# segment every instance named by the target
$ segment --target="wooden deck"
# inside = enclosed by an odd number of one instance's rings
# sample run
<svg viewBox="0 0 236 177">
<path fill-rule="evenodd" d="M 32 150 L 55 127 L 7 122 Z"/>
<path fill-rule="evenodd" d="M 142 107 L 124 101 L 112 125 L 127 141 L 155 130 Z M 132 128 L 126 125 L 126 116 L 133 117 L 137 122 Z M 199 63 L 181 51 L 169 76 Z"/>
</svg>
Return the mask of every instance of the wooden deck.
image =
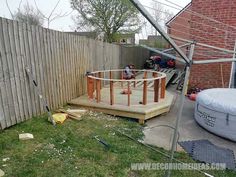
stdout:
<svg viewBox="0 0 236 177">
<path fill-rule="evenodd" d="M 73 105 L 84 107 L 88 109 L 94 110 L 105 113 L 113 115 L 115 115 L 123 117 L 127 117 L 137 119 L 139 120 L 139 123 L 143 124 L 145 120 L 152 118 L 156 116 L 164 113 L 169 112 L 171 104 L 173 99 L 173 95 L 166 91 L 166 95 L 165 99 L 160 99 L 158 103 L 153 102 L 154 95 L 153 97 L 154 92 L 151 90 L 148 91 L 147 98 L 147 105 L 143 105 L 142 102 L 142 94 L 143 94 L 142 90 L 132 88 L 132 92 L 130 102 L 131 100 L 131 106 L 127 106 L 127 95 L 121 94 L 121 93 L 123 89 L 118 87 L 115 87 L 114 92 L 114 105 L 110 105 L 110 89 L 108 88 L 102 88 L 101 91 L 101 102 L 97 103 L 95 99 L 88 99 L 88 98 L 87 94 L 75 99 L 71 100 L 68 104 Z"/>
</svg>

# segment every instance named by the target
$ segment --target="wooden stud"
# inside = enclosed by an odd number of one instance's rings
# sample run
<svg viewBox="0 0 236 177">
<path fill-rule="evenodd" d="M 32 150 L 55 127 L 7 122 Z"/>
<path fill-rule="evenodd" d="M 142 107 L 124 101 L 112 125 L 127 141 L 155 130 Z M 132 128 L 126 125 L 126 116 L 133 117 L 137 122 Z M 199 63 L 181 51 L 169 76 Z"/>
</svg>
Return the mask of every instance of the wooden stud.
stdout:
<svg viewBox="0 0 236 177">
<path fill-rule="evenodd" d="M 96 79 L 96 96 L 97 102 L 98 104 L 101 100 L 101 80 L 100 79 Z M 100 71 L 97 75 L 98 78 L 100 75 Z"/>
<path fill-rule="evenodd" d="M 123 80 L 124 79 L 123 70 L 121 72 L 121 80 Z M 121 86 L 123 89 L 123 81 L 121 81 Z"/>
<path fill-rule="evenodd" d="M 101 89 L 100 85 L 101 81 L 98 79 L 96 79 L 96 94 L 97 102 L 98 104 L 101 100 Z"/>
<path fill-rule="evenodd" d="M 161 81 L 161 99 L 164 99 L 165 98 L 166 84 L 166 78 L 162 78 Z"/>
<path fill-rule="evenodd" d="M 99 72 L 98 75 L 99 78 L 102 78 L 102 72 Z M 102 83 L 100 82 L 100 89 L 102 89 Z M 101 80 L 100 80 L 101 81 Z"/>
<path fill-rule="evenodd" d="M 114 103 L 114 82 L 111 80 L 110 81 L 110 105 L 113 105 Z M 110 70 L 110 79 L 113 79 L 112 78 L 112 73 Z"/>
<path fill-rule="evenodd" d="M 144 77 L 146 80 L 147 76 L 147 71 L 145 71 L 144 73 Z"/>
<path fill-rule="evenodd" d="M 93 79 L 89 77 L 87 77 L 87 89 L 88 97 L 89 99 L 93 99 L 94 85 L 94 79 Z"/>
<path fill-rule="evenodd" d="M 147 103 L 147 84 L 148 86 L 147 81 L 143 81 L 143 105 L 146 105 Z M 142 79 L 146 79 L 147 77 L 147 73 L 145 70 L 144 74 L 144 78 Z"/>
<path fill-rule="evenodd" d="M 154 81 L 154 102 L 158 102 L 159 100 L 159 86 L 160 80 L 158 79 Z"/>
<path fill-rule="evenodd" d="M 128 88 L 128 94 L 127 92 L 128 98 L 128 106 L 130 106 L 130 91 L 131 93 L 130 86 L 130 82 L 129 81 L 127 82 Z"/>
<path fill-rule="evenodd" d="M 133 83 L 134 85 L 134 89 L 136 86 L 136 81 L 134 81 Z"/>
<path fill-rule="evenodd" d="M 154 80 L 154 102 L 158 102 L 159 100 L 159 79 L 155 79 L 157 80 Z M 157 78 L 158 74 L 157 73 L 153 73 L 153 78 Z"/>
</svg>

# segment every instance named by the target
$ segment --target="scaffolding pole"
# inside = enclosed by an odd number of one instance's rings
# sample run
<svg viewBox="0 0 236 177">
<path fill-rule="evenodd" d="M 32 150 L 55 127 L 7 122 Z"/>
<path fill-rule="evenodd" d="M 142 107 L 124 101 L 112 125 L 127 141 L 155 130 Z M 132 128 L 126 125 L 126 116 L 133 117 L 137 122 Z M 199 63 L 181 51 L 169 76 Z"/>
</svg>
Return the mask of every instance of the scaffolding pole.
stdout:
<svg viewBox="0 0 236 177">
<path fill-rule="evenodd" d="M 178 114 L 175 125 L 173 141 L 172 142 L 171 151 L 170 162 L 168 163 L 172 163 L 173 161 L 175 149 L 177 146 L 177 139 L 179 127 L 180 120 L 182 116 L 183 109 L 185 98 L 185 93 L 186 93 L 189 80 L 190 72 L 190 67 L 192 67 L 188 65 L 186 68 L 186 72 L 185 77 L 184 84 L 180 100 L 180 102 Z M 193 56 L 194 52 L 195 44 L 191 44 L 189 55 L 190 62 L 191 61 L 192 61 Z M 168 168 L 167 177 L 170 177 L 171 174 L 171 170 L 169 169 Z"/>
<path fill-rule="evenodd" d="M 233 63 L 232 61 L 231 71 L 229 84 L 229 88 L 233 88 L 231 87 L 236 85 L 234 84 L 236 83 L 232 84 L 232 83 L 236 81 L 232 81 L 235 80 L 235 71 L 236 73 L 235 69 L 236 71 L 235 65 L 236 67 L 236 61 L 234 61 Z M 234 52 L 233 59 L 236 57 L 236 42 L 235 40 Z"/>
<path fill-rule="evenodd" d="M 172 46 L 180 56 L 181 57 L 182 57 L 185 62 L 186 66 L 186 71 L 183 89 L 181 95 L 180 99 L 180 103 L 178 112 L 175 124 L 174 134 L 172 142 L 171 152 L 170 159 L 170 163 L 172 163 L 174 159 L 175 147 L 176 149 L 177 143 L 177 138 L 179 127 L 180 120 L 182 116 L 185 98 L 185 93 L 186 93 L 189 80 L 190 76 L 190 70 L 193 63 L 194 65 L 193 58 L 194 50 L 196 45 L 198 45 L 222 51 L 227 53 L 231 53 L 235 54 L 235 51 L 230 50 L 217 47 L 208 45 L 207 44 L 197 43 L 196 42 L 182 39 L 181 38 L 177 39 L 182 41 L 191 43 L 190 51 L 188 57 L 181 50 L 169 36 L 169 35 L 164 32 L 158 24 L 146 10 L 138 0 L 130 0 L 130 1 L 143 15 L 152 25 Z M 235 61 L 235 57 L 231 59 L 212 60 L 212 63 L 226 62 Z M 195 64 L 202 64 L 211 62 L 208 59 L 207 61 L 203 61 L 195 62 Z M 166 174 L 167 177 L 170 177 L 171 173 L 171 169 L 169 168 Z M 205 172 L 198 170 L 206 176 L 213 176 Z"/>
<path fill-rule="evenodd" d="M 181 48 L 189 46 L 191 43 L 187 42 L 187 43 L 179 46 L 177 47 Z M 172 48 L 168 48 L 170 49 L 163 50 L 163 52 L 169 52 L 176 49 Z"/>
<path fill-rule="evenodd" d="M 184 53 L 177 45 L 161 27 L 149 13 L 138 0 L 130 0 L 130 1 L 140 12 L 152 25 L 165 39 L 176 51 L 183 59 L 188 65 L 189 63 L 190 62 L 188 58 Z"/>
<path fill-rule="evenodd" d="M 149 47 L 145 45 L 139 45 L 142 47 L 154 52 L 167 57 L 172 59 L 177 60 L 185 64 L 187 63 L 182 59 L 177 57 L 170 54 L 165 53 L 162 51 L 160 51 L 151 47 Z"/>
<path fill-rule="evenodd" d="M 236 58 L 235 57 L 233 58 L 223 58 L 208 60 L 201 60 L 193 61 L 193 64 L 208 64 L 215 63 L 230 62 L 236 62 Z"/>
<path fill-rule="evenodd" d="M 230 54 L 235 53 L 235 51 L 222 48 L 214 46 L 213 46 L 206 44 L 200 43 L 196 41 L 195 40 L 195 44 L 200 46 L 209 48 L 221 51 L 227 53 L 232 53 Z M 193 43 L 194 41 L 189 40 L 181 38 L 171 35 L 170 36 L 170 37 L 176 40 L 183 41 L 181 42 L 186 42 Z"/>
</svg>

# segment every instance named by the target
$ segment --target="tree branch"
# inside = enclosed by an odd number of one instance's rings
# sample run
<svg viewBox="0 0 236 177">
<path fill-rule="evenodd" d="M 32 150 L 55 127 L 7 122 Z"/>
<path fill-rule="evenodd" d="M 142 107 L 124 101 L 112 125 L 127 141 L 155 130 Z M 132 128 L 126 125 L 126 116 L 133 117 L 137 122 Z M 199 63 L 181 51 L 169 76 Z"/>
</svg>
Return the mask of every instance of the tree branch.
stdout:
<svg viewBox="0 0 236 177">
<path fill-rule="evenodd" d="M 35 4 L 37 10 L 41 13 L 43 17 L 47 22 L 47 28 L 49 28 L 51 22 L 59 18 L 62 18 L 67 16 L 71 14 L 74 10 L 69 11 L 71 12 L 66 12 L 63 14 L 59 13 L 59 14 L 54 13 L 58 6 L 61 0 L 58 0 L 54 7 L 53 8 L 48 16 L 47 16 L 40 11 L 36 2 L 36 0 L 34 0 L 34 4 Z"/>
<path fill-rule="evenodd" d="M 11 15 L 12 19 L 14 19 L 14 16 L 12 12 L 8 3 L 8 0 L 5 1 L 8 9 Z"/>
</svg>

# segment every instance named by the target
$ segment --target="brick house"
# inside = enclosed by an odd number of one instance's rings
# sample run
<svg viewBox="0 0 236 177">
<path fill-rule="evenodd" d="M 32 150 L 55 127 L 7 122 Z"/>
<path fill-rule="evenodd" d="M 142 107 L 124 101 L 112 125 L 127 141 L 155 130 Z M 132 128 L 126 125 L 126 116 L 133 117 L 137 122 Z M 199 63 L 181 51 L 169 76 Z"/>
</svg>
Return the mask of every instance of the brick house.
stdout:
<svg viewBox="0 0 236 177">
<path fill-rule="evenodd" d="M 181 38 L 190 40 L 194 40 L 198 42 L 214 46 L 231 50 L 234 50 L 234 48 L 236 37 L 236 1 L 222 0 L 192 0 L 192 2 L 190 3 L 175 16 L 171 20 L 166 23 L 168 30 L 168 34 Z M 231 68 L 232 63 L 213 63 L 215 64 L 193 65 L 191 70 L 190 85 L 204 88 L 221 87 L 228 87 L 229 82 L 230 78 Z M 218 51 L 206 51 L 210 49 L 207 49 L 197 47 L 194 56 L 194 60 L 201 60 L 221 58 L 232 58 L 233 54 L 223 54 Z M 198 15 L 193 15 L 193 11 L 216 20 L 220 22 L 220 23 L 213 21 Z M 208 52 L 208 56 L 197 54 L 201 52 Z M 177 44 L 180 45 L 180 41 L 176 41 Z"/>
<path fill-rule="evenodd" d="M 177 36 L 181 38 L 187 39 L 191 39 L 190 38 L 188 34 L 190 34 L 190 29 L 189 31 L 190 24 L 191 14 L 187 12 L 187 10 L 191 10 L 192 4 L 190 3 L 187 5 L 172 18 L 166 23 L 168 33 L 172 35 Z M 177 44 L 180 44 L 179 41 L 176 41 Z M 187 27 L 184 27 L 185 26 Z"/>
</svg>

